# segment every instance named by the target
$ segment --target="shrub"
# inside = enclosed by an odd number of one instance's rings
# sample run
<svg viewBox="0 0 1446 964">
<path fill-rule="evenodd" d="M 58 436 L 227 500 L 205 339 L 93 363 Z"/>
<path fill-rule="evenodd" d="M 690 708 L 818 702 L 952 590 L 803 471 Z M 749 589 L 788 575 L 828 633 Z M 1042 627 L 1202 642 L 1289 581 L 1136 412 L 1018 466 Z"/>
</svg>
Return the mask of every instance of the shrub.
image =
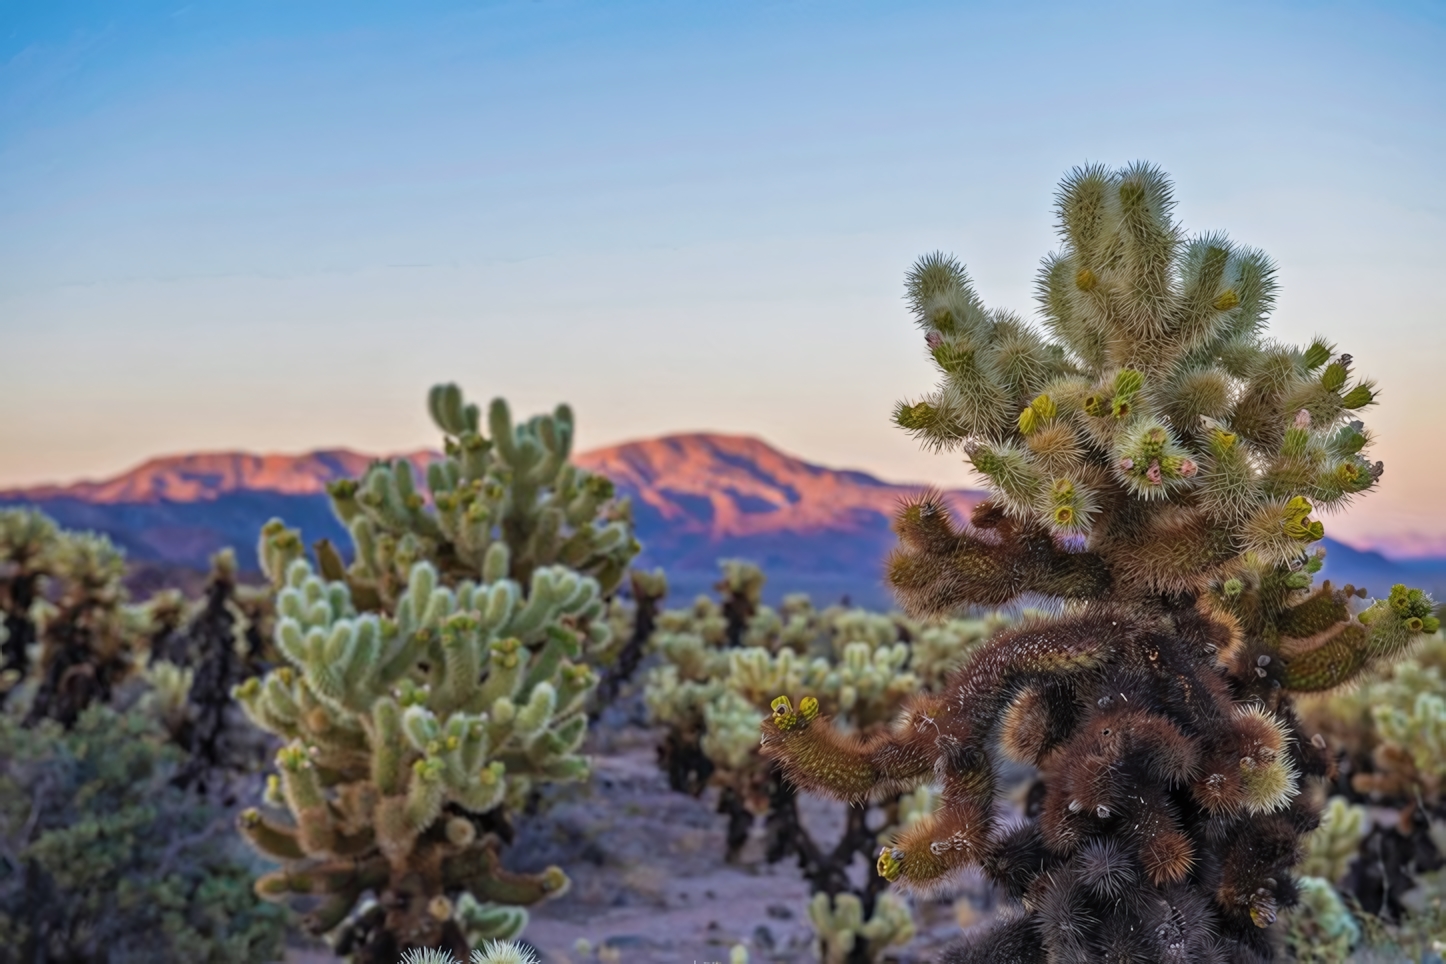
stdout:
<svg viewBox="0 0 1446 964">
<path fill-rule="evenodd" d="M 122 714 L 95 704 L 82 712 L 68 732 L 53 720 L 25 729 L 8 715 L 0 715 L 0 961 L 9 964 L 80 961 L 110 964 L 235 964 L 276 960 L 282 950 L 285 915 L 251 893 L 252 865 L 245 848 L 225 831 L 226 814 L 171 784 L 182 758 L 150 716 L 140 710 Z"/>
</svg>

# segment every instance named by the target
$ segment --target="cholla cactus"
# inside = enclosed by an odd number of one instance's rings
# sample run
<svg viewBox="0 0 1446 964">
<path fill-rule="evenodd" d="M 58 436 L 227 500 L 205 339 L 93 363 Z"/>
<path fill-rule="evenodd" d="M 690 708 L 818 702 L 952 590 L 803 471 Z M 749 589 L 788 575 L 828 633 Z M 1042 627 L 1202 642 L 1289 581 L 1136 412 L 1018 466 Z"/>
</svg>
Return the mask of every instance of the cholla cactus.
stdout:
<svg viewBox="0 0 1446 964">
<path fill-rule="evenodd" d="M 721 604 L 700 596 L 689 609 L 662 613 L 652 644 L 664 661 L 647 675 L 644 697 L 653 720 L 669 729 L 660 757 L 675 790 L 699 794 L 716 769 L 715 782 L 756 812 L 766 811 L 769 765 L 759 754 L 755 715 L 778 691 L 805 688 L 817 693 L 826 708 L 855 730 L 870 729 L 890 720 L 907 695 L 931 686 L 1002 621 L 998 618 L 915 621 L 856 608 L 815 609 L 806 595 L 790 595 L 778 610 L 757 601 L 766 577 L 755 565 L 729 559 L 718 587 L 725 597 Z M 742 608 L 741 595 L 753 612 L 742 631 L 732 632 L 726 612 Z"/>
<path fill-rule="evenodd" d="M 26 720 L 30 725 L 49 717 L 69 727 L 90 703 L 109 700 L 113 688 L 133 671 L 136 652 L 144 649 L 149 625 L 145 610 L 128 605 L 128 595 L 122 583 L 125 572 L 125 554 L 101 534 L 61 530 L 44 514 L 30 509 L 2 509 L 0 515 L 0 604 L 4 610 L 7 631 L 0 695 L 10 692 L 32 671 L 33 686 L 23 686 L 30 699 Z M 29 667 L 28 647 L 40 643 L 39 666 Z"/>
<path fill-rule="evenodd" d="M 568 405 L 515 425 L 505 400 L 495 398 L 489 408 L 485 436 L 477 406 L 466 403 L 458 386 L 449 383 L 431 389 L 428 409 L 444 436 L 444 457 L 426 465 L 426 495 L 419 491 L 412 464 L 406 460 L 376 462 L 359 481 L 341 480 L 328 487 L 334 509 L 349 531 L 357 553 L 343 574 L 340 559 L 328 548 L 320 552 L 325 576 L 346 581 L 363 610 L 392 606 L 406 586 L 413 563 L 430 560 L 446 582 L 468 579 L 489 583 L 505 577 L 525 587 L 536 569 L 558 565 L 594 579 L 604 597 L 612 593 L 640 548 L 633 537 L 628 503 L 612 501 L 615 489 L 609 480 L 570 463 L 574 417 Z M 284 561 L 301 553 L 297 541 L 275 541 L 269 571 L 284 572 Z"/>
<path fill-rule="evenodd" d="M 1382 470 L 1361 455 L 1370 438 L 1351 414 L 1375 398 L 1370 383 L 1353 379 L 1351 359 L 1320 340 L 1302 350 L 1274 344 L 1261 335 L 1276 285 L 1266 256 L 1212 233 L 1188 239 L 1172 218 L 1171 185 L 1157 169 L 1138 164 L 1116 172 L 1093 166 L 1070 173 L 1057 196 L 1063 250 L 1045 260 L 1038 284 L 1048 338 L 1009 313 L 984 309 L 962 267 L 943 255 L 925 257 L 908 277 L 909 297 L 943 379 L 933 396 L 898 409 L 897 422 L 935 448 L 962 449 L 992 491 L 964 529 L 954 525 L 940 497 L 927 494 L 901 510 L 888 576 L 900 599 L 916 614 L 1003 603 L 1034 595 L 1064 599 L 1064 614 L 1002 633 L 976 651 L 943 692 L 913 698 L 889 732 L 858 738 L 830 725 L 817 697 L 779 697 L 763 727 L 764 747 L 799 785 L 855 801 L 876 799 L 930 779 L 941 781 L 941 807 L 880 853 L 878 867 L 888 879 L 925 888 L 972 864 L 1024 902 L 1025 914 L 956 948 L 948 961 L 1265 960 L 1272 954 L 1267 928 L 1298 893 L 1289 871 L 1319 812 L 1300 781 L 1326 773 L 1330 761 L 1297 724 L 1290 695 L 1339 687 L 1438 628 L 1426 597 L 1404 587 L 1364 609 L 1352 588 L 1309 590 L 1315 561 L 1305 551 L 1323 532 L 1311 515 L 1373 487 Z M 1041 768 L 1047 789 L 1041 818 L 1001 833 L 994 816 L 996 750 Z"/>
<path fill-rule="evenodd" d="M 1365 807 L 1350 804 L 1342 797 L 1337 796 L 1330 799 L 1322 813 L 1320 824 L 1309 836 L 1307 842 L 1308 852 L 1297 869 L 1301 877 L 1315 877 L 1337 885 L 1346 874 L 1350 864 L 1357 856 L 1359 847 L 1369 828 Z"/>
<path fill-rule="evenodd" d="M 491 941 L 484 946 L 474 950 L 468 960 L 468 964 L 538 964 L 537 958 L 532 952 L 517 944 L 507 941 Z M 401 959 L 400 964 L 460 964 L 462 963 L 447 950 L 415 949 L 406 953 Z"/>
<path fill-rule="evenodd" d="M 608 620 L 613 640 L 619 644 L 613 653 L 599 655 L 599 661 L 604 664 L 602 678 L 596 691 L 590 717 L 594 718 L 606 707 L 616 700 L 622 687 L 630 681 L 647 652 L 648 643 L 654 632 L 661 602 L 668 590 L 666 575 L 661 568 L 650 571 L 630 570 L 627 591 L 630 604 L 615 596 L 609 603 Z"/>
<path fill-rule="evenodd" d="M 149 600 L 145 608 L 154 628 L 145 675 L 153 688 L 146 701 L 156 710 L 177 743 L 187 751 L 188 763 L 177 779 L 183 785 L 204 784 L 208 776 L 233 769 L 253 769 L 265 752 L 249 736 L 255 734 L 230 696 L 234 687 L 258 671 L 264 645 L 257 622 L 260 609 L 270 610 L 257 599 L 257 588 L 238 585 L 235 553 L 228 549 L 213 555 L 211 572 L 201 600 L 189 605 L 173 591 L 163 592 Z"/>
<path fill-rule="evenodd" d="M 1413 807 L 1418 801 L 1432 808 L 1440 803 L 1446 781 L 1446 680 L 1442 674 L 1442 663 L 1446 661 L 1446 641 L 1438 635 L 1417 653 L 1359 687 L 1308 702 L 1302 709 L 1302 719 L 1350 759 L 1352 767 L 1351 788 L 1380 802 Z"/>
<path fill-rule="evenodd" d="M 21 509 L 0 509 L 0 608 L 4 614 L 5 639 L 0 644 L 0 700 L 29 673 L 29 648 L 37 639 L 33 608 L 41 596 L 43 581 L 52 571 L 60 538 L 59 530 L 50 518 L 37 510 Z"/>
<path fill-rule="evenodd" d="M 1440 802 L 1446 778 L 1446 695 L 1438 692 L 1419 692 L 1408 702 L 1384 703 L 1373 708 L 1372 715 L 1379 742 L 1373 755 L 1377 772 L 1356 774 L 1352 782 L 1357 791 L 1399 798 L 1413 796 L 1433 804 Z"/>
<path fill-rule="evenodd" d="M 368 964 L 391 964 L 405 948 L 441 948 L 463 956 L 477 940 L 514 937 L 527 921 L 523 906 L 560 893 L 568 880 L 556 866 L 538 874 L 513 874 L 501 866 L 499 835 L 509 835 L 506 810 L 520 806 L 537 783 L 583 779 L 589 763 L 577 753 L 586 732 L 585 706 L 597 682 L 588 654 L 610 643 L 599 579 L 551 560 L 564 559 L 614 581 L 634 544 L 625 524 L 597 520 L 604 490 L 564 462 L 572 422 L 562 414 L 513 429 L 501 403 L 493 403 L 493 423 L 508 440 L 485 442 L 476 433 L 476 413 L 446 388 L 433 392 L 434 414 L 450 436 L 447 457 L 428 468 L 435 513 L 411 496 L 405 463 L 373 467 L 360 487 L 333 486 L 333 499 L 358 540 L 356 560 L 344 572 L 333 552 L 319 552 L 325 576 L 299 555 L 300 536 L 277 523 L 267 525 L 260 554 L 277 588 L 275 642 L 287 665 L 242 684 L 236 694 L 255 723 L 288 741 L 278 754 L 271 802 L 286 809 L 285 820 L 252 809 L 241 816 L 241 829 L 252 843 L 285 866 L 258 881 L 258 891 L 275 899 L 296 893 L 324 898 L 305 918 L 314 933 L 337 931 L 337 948 Z"/>
<path fill-rule="evenodd" d="M 884 950 L 889 946 L 906 944 L 916 934 L 910 908 L 895 895 L 884 893 L 875 900 L 872 914 L 865 920 L 862 900 L 853 893 L 836 894 L 815 893 L 810 901 L 808 911 L 815 933 L 815 951 L 822 964 L 849 964 L 860 959 L 871 961 L 881 960 Z M 856 954 L 860 949 L 866 949 L 866 955 Z"/>
</svg>

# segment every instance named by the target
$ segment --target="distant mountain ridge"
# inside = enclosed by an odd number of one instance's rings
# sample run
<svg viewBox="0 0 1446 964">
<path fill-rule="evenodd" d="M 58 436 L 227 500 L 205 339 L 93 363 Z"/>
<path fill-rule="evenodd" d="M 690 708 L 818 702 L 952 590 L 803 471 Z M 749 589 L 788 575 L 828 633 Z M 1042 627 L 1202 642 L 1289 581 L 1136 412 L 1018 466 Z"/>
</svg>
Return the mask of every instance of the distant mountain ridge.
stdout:
<svg viewBox="0 0 1446 964">
<path fill-rule="evenodd" d="M 62 486 L 52 484 L 0 492 L 0 499 L 39 501 L 70 498 L 98 504 L 210 501 L 229 493 L 241 491 L 265 491 L 288 495 L 323 494 L 328 481 L 359 476 L 376 457 L 345 449 L 324 449 L 297 455 L 260 455 L 238 451 L 201 453 L 153 458 L 128 471 L 104 481 L 85 481 Z M 423 452 L 405 456 L 423 463 L 431 454 Z"/>
<path fill-rule="evenodd" d="M 585 468 L 608 476 L 631 501 L 644 551 L 637 564 L 667 569 L 675 606 L 706 590 L 717 577 L 717 560 L 739 556 L 759 562 L 769 575 L 768 596 L 803 590 L 826 602 L 845 595 L 862 604 L 885 608 L 891 602 L 881 579 L 882 560 L 896 539 L 889 526 L 897 504 L 924 487 L 884 482 L 864 472 L 826 468 L 780 451 L 756 437 L 693 433 L 626 443 L 578 454 L 574 459 Z M 359 476 L 374 457 L 346 449 L 325 449 L 298 455 L 259 455 L 241 452 L 200 453 L 153 459 L 114 478 L 65 486 L 43 486 L 0 492 L 0 504 L 31 504 L 46 510 L 64 526 L 105 532 L 139 561 L 199 567 L 219 548 L 234 546 L 246 566 L 255 566 L 255 542 L 261 525 L 275 515 L 300 528 L 308 541 L 324 537 L 348 543 L 324 493 L 328 481 Z M 1446 559 L 1394 560 L 1327 540 L 1326 576 L 1383 593 L 1398 580 L 1446 594 Z M 944 494 L 956 513 L 965 517 L 984 492 L 954 489 Z M 420 467 L 437 456 L 419 450 L 403 455 Z"/>
</svg>

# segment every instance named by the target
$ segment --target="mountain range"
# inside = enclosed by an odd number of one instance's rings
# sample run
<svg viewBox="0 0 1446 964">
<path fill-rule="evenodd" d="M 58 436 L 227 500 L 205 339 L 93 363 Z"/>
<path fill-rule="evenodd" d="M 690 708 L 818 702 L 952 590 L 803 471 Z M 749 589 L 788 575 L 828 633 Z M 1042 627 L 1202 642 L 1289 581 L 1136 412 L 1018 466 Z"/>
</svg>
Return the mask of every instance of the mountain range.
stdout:
<svg viewBox="0 0 1446 964">
<path fill-rule="evenodd" d="M 695 433 L 622 444 L 578 454 L 579 465 L 612 478 L 620 494 L 630 497 L 643 552 L 636 565 L 667 570 L 673 605 L 684 603 L 716 581 L 720 558 L 747 558 L 762 565 L 769 578 L 767 597 L 802 591 L 825 603 L 847 596 L 857 603 L 885 609 L 890 601 L 881 579 L 882 560 L 895 539 L 889 524 L 897 504 L 923 487 L 885 482 L 863 472 L 826 468 L 780 451 L 753 437 Z M 360 476 L 373 457 L 341 448 L 292 456 L 223 452 L 156 458 L 111 479 L 60 486 L 41 486 L 0 492 L 0 505 L 28 504 L 43 509 L 65 527 L 105 532 L 139 564 L 172 569 L 202 569 L 213 552 L 234 545 L 244 566 L 255 566 L 255 540 L 261 525 L 274 516 L 300 528 L 308 541 L 324 537 L 346 546 L 345 534 L 330 509 L 324 486 L 334 479 Z M 1446 558 L 1395 560 L 1327 539 L 1326 577 L 1384 594 L 1397 581 L 1446 595 Z M 955 512 L 963 516 L 985 493 L 954 489 L 944 494 Z M 420 450 L 403 456 L 421 465 L 435 456 Z"/>
</svg>

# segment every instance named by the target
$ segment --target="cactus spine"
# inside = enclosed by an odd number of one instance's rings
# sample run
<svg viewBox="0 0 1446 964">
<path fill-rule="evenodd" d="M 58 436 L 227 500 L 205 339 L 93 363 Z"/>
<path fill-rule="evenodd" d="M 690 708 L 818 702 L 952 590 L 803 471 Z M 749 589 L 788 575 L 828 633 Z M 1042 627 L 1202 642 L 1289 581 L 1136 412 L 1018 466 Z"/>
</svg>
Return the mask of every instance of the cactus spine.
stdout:
<svg viewBox="0 0 1446 964">
<path fill-rule="evenodd" d="M 300 535 L 274 520 L 263 531 L 260 555 L 276 590 L 275 644 L 287 664 L 238 688 L 237 696 L 255 724 L 284 738 L 270 797 L 279 814 L 247 811 L 239 823 L 250 842 L 284 866 L 256 884 L 265 896 L 316 895 L 322 900 L 305 918 L 309 930 L 334 933 L 338 950 L 368 964 L 393 964 L 404 950 L 440 949 L 464 957 L 476 942 L 515 936 L 527 922 L 524 906 L 561 892 L 568 880 L 556 866 L 538 874 L 511 874 L 499 859 L 508 816 L 538 783 L 582 779 L 589 767 L 578 751 L 586 732 L 585 705 L 598 680 L 589 662 L 611 644 L 603 594 L 616 585 L 636 549 L 624 507 L 610 505 L 611 485 L 569 464 L 572 416 L 566 408 L 515 426 L 500 399 L 490 406 L 490 438 L 480 434 L 479 414 L 452 385 L 431 392 L 431 413 L 446 435 L 446 454 L 427 468 L 427 497 L 418 492 L 408 462 L 376 463 L 359 482 L 332 485 L 334 510 L 350 526 L 356 553 L 348 566 L 330 545 L 318 544 L 316 567 L 303 556 Z"/>
<path fill-rule="evenodd" d="M 1038 288 L 1046 332 L 982 304 L 962 266 L 942 254 L 922 258 L 908 277 L 908 295 L 942 379 L 934 394 L 896 409 L 897 422 L 935 448 L 962 450 L 992 491 L 965 528 L 952 523 L 941 499 L 927 494 L 900 511 L 888 578 L 909 611 L 927 614 L 1042 595 L 1063 600 L 1063 614 L 1003 632 L 978 650 L 941 693 L 914 697 L 889 730 L 860 739 L 829 726 L 816 697 L 779 698 L 763 727 L 764 747 L 799 785 L 854 801 L 874 799 L 929 780 L 941 781 L 941 806 L 880 853 L 878 868 L 890 880 L 921 888 L 974 864 L 1023 904 L 1023 914 L 955 948 L 949 962 L 1262 961 L 1272 958 L 1271 925 L 1300 892 L 1289 871 L 1320 812 L 1301 781 L 1326 774 L 1331 761 L 1300 729 L 1291 694 L 1333 689 L 1398 656 L 1439 625 L 1424 594 L 1397 585 L 1387 599 L 1365 606 L 1352 587 L 1310 586 L 1320 561 L 1305 550 L 1324 533 L 1314 514 L 1373 488 L 1382 470 L 1363 456 L 1370 437 L 1354 413 L 1375 400 L 1373 384 L 1355 377 L 1351 358 L 1321 340 L 1297 350 L 1262 337 L 1276 287 L 1268 258 L 1216 234 L 1188 237 L 1173 219 L 1172 187 L 1160 170 L 1140 163 L 1117 171 L 1093 166 L 1071 172 L 1057 196 L 1062 249 L 1044 261 Z M 1041 818 L 1005 832 L 995 821 L 995 756 L 998 752 L 1041 768 L 1047 789 Z"/>
</svg>

